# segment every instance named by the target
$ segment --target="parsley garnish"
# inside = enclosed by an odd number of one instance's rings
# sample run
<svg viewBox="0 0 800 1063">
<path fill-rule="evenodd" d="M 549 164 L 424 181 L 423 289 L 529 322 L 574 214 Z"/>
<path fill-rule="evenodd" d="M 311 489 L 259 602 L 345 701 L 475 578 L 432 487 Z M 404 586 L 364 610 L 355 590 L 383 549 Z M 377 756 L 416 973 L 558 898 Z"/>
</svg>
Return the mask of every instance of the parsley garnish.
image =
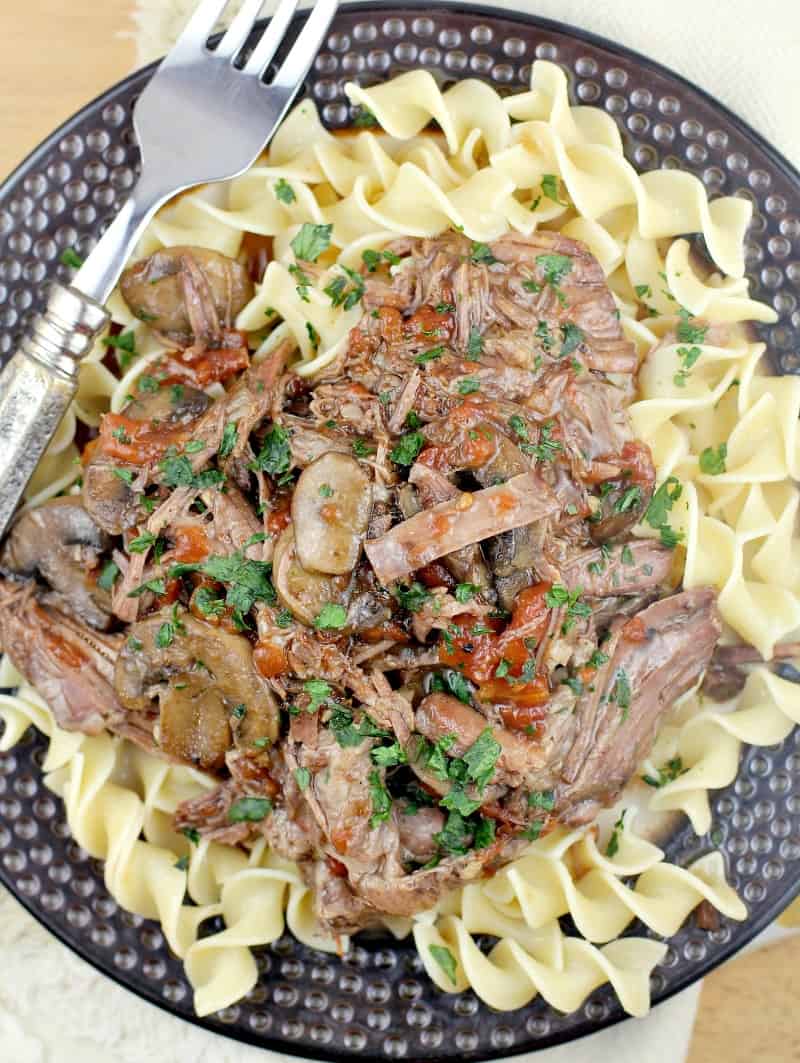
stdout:
<svg viewBox="0 0 800 1063">
<path fill-rule="evenodd" d="M 479 361 L 484 348 L 484 340 L 479 330 L 473 326 L 470 331 L 466 351 L 466 359 L 470 361 Z"/>
<path fill-rule="evenodd" d="M 457 390 L 460 395 L 465 396 L 479 392 L 480 388 L 480 383 L 475 377 L 465 377 L 458 380 L 457 385 Z"/>
<path fill-rule="evenodd" d="M 609 701 L 615 702 L 623 710 L 622 719 L 623 723 L 627 718 L 629 713 L 632 692 L 629 679 L 627 673 L 624 668 L 619 668 L 617 671 L 614 684 L 609 695 Z"/>
<path fill-rule="evenodd" d="M 551 287 L 559 300 L 563 305 L 566 301 L 565 297 L 560 288 L 560 284 L 564 277 L 568 275 L 572 269 L 573 262 L 568 256 L 555 253 L 549 253 L 536 256 L 536 263 L 543 271 L 545 283 Z"/>
<path fill-rule="evenodd" d="M 612 858 L 617 854 L 619 847 L 619 834 L 624 828 L 624 818 L 626 810 L 623 810 L 614 825 L 613 830 L 608 842 L 606 849 L 606 856 Z"/>
<path fill-rule="evenodd" d="M 228 812 L 228 819 L 230 823 L 247 822 L 258 822 L 264 819 L 272 810 L 272 803 L 268 798 L 245 797 L 233 802 Z"/>
<path fill-rule="evenodd" d="M 719 475 L 726 472 L 727 443 L 722 442 L 717 449 L 710 447 L 706 447 L 701 453 L 699 457 L 699 466 L 702 473 L 709 475 Z"/>
<path fill-rule="evenodd" d="M 456 600 L 461 603 L 465 603 L 472 599 L 480 590 L 480 586 L 466 582 L 457 584 L 454 593 Z"/>
<path fill-rule="evenodd" d="M 224 428 L 218 452 L 220 458 L 225 459 L 230 455 L 236 445 L 238 434 L 238 425 L 234 422 L 228 422 Z"/>
<path fill-rule="evenodd" d="M 273 190 L 275 195 L 278 200 L 286 204 L 290 204 L 296 201 L 296 195 L 292 187 L 284 178 L 280 178 L 274 185 Z"/>
<path fill-rule="evenodd" d="M 676 477 L 670 476 L 661 484 L 652 497 L 645 513 L 644 518 L 651 527 L 659 531 L 662 545 L 673 547 L 683 538 L 683 534 L 673 530 L 668 523 L 667 518 L 675 502 L 682 496 L 682 486 Z"/>
<path fill-rule="evenodd" d="M 374 748 L 371 752 L 371 757 L 374 763 L 379 766 L 385 768 L 407 763 L 407 755 L 399 742 L 395 742 L 388 746 L 382 746 Z"/>
<path fill-rule="evenodd" d="M 414 359 L 414 364 L 423 365 L 429 362 L 442 357 L 445 350 L 444 346 L 440 345 L 432 348 L 415 356 Z"/>
<path fill-rule="evenodd" d="M 377 126 L 379 124 L 377 119 L 371 110 L 362 106 L 352 118 L 352 125 L 356 127 L 364 128 Z"/>
<path fill-rule="evenodd" d="M 69 247 L 64 249 L 60 254 L 59 259 L 62 264 L 73 269 L 79 269 L 84 263 L 84 259 L 76 252 L 74 248 Z"/>
<path fill-rule="evenodd" d="M 682 758 L 678 756 L 667 762 L 665 766 L 658 771 L 658 776 L 642 775 L 642 780 L 648 785 L 655 788 L 659 788 L 678 778 L 686 770 L 683 766 Z"/>
<path fill-rule="evenodd" d="M 477 850 L 487 848 L 495 842 L 495 821 L 484 817 L 481 817 L 474 833 L 473 848 Z"/>
<path fill-rule="evenodd" d="M 310 782 L 311 776 L 309 769 L 300 767 L 294 770 L 294 777 L 298 788 L 302 791 L 306 790 Z"/>
<path fill-rule="evenodd" d="M 115 467 L 112 469 L 113 475 L 128 485 L 129 485 L 133 482 L 134 476 L 132 470 L 120 467 Z"/>
<path fill-rule="evenodd" d="M 567 322 L 561 326 L 562 346 L 558 356 L 563 357 L 568 355 L 578 348 L 585 338 L 583 331 L 577 326 L 571 322 Z"/>
<path fill-rule="evenodd" d="M 491 265 L 497 261 L 488 244 L 484 243 L 477 243 L 473 242 L 469 260 L 474 264 Z"/>
<path fill-rule="evenodd" d="M 550 174 L 545 174 L 542 179 L 541 184 L 542 194 L 559 205 L 567 205 L 559 199 L 559 179 L 556 175 Z"/>
<path fill-rule="evenodd" d="M 219 616 L 225 611 L 225 605 L 223 599 L 214 594 L 208 587 L 199 587 L 194 594 L 193 598 L 193 602 L 199 610 L 205 616 Z"/>
<path fill-rule="evenodd" d="M 681 363 L 681 367 L 678 372 L 674 375 L 673 380 L 674 384 L 679 387 L 685 387 L 691 369 L 697 361 L 702 353 L 700 347 L 694 346 L 690 348 L 684 347 L 680 347 L 676 350 Z"/>
<path fill-rule="evenodd" d="M 447 947 L 436 945 L 430 945 L 429 950 L 432 957 L 441 968 L 445 975 L 453 985 L 457 985 L 456 973 L 457 967 L 456 960 L 452 953 Z"/>
<path fill-rule="evenodd" d="M 401 606 L 410 612 L 415 613 L 419 611 L 427 600 L 431 597 L 430 593 L 423 585 L 414 580 L 409 586 L 398 582 L 392 590 L 393 595 Z"/>
<path fill-rule="evenodd" d="M 315 262 L 324 251 L 329 247 L 331 242 L 332 224 L 315 224 L 305 222 L 301 227 L 299 231 L 292 240 L 290 245 L 297 258 L 304 261 Z"/>
<path fill-rule="evenodd" d="M 365 440 L 359 438 L 354 440 L 352 444 L 352 453 L 358 458 L 366 458 L 376 453 L 375 448 L 370 446 Z"/>
<path fill-rule="evenodd" d="M 466 762 L 468 777 L 475 783 L 481 793 L 494 775 L 496 763 L 502 748 L 493 735 L 491 728 L 487 727 L 465 752 L 462 759 Z"/>
<path fill-rule="evenodd" d="M 289 433 L 279 425 L 274 425 L 264 437 L 261 448 L 253 463 L 256 468 L 266 472 L 280 483 L 284 483 L 291 465 L 291 452 L 289 444 Z"/>
<path fill-rule="evenodd" d="M 328 602 L 322 608 L 314 619 L 314 627 L 318 630 L 333 630 L 343 628 L 346 624 L 347 613 L 344 607 L 339 604 Z"/>
<path fill-rule="evenodd" d="M 97 586 L 106 591 L 111 591 L 120 571 L 119 567 L 112 561 L 107 561 L 97 579 Z"/>
<path fill-rule="evenodd" d="M 328 295 L 334 307 L 342 306 L 345 311 L 349 310 L 361 300 L 364 294 L 364 282 L 362 276 L 353 270 L 339 263 L 339 268 L 343 270 L 346 276 L 337 276 L 322 290 Z M 350 279 L 352 286 L 347 288 L 348 278 Z"/>
<path fill-rule="evenodd" d="M 425 438 L 422 433 L 423 432 L 415 431 L 404 434 L 390 453 L 391 460 L 400 465 L 409 466 L 413 464 L 425 443 Z"/>
<path fill-rule="evenodd" d="M 115 335 L 111 335 L 103 338 L 102 343 L 105 347 L 116 349 L 118 362 L 121 369 L 126 369 L 136 354 L 135 337 L 133 331 L 128 331 Z"/>
<path fill-rule="evenodd" d="M 681 319 L 676 329 L 678 342 L 685 344 L 700 344 L 704 343 L 708 328 L 691 324 L 692 315 L 685 308 L 681 308 L 678 312 Z"/>
</svg>

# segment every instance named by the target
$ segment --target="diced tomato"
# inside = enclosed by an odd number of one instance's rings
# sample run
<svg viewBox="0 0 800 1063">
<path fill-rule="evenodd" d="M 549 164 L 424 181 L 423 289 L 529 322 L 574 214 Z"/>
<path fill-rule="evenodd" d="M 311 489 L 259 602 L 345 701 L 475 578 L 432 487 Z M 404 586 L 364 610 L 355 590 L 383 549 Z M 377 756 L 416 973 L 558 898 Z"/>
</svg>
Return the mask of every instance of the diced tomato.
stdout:
<svg viewBox="0 0 800 1063">
<path fill-rule="evenodd" d="M 166 375 L 164 383 L 184 382 L 203 388 L 212 383 L 225 381 L 250 365 L 250 356 L 248 346 L 244 343 L 240 346 L 207 350 L 201 357 L 187 360 L 180 354 L 170 359 L 165 369 Z"/>
<path fill-rule="evenodd" d="M 190 563 L 199 562 L 209 555 L 209 545 L 207 535 L 202 527 L 195 525 L 177 527 L 175 534 L 174 556 L 177 561 Z"/>
<path fill-rule="evenodd" d="M 143 465 L 162 457 L 170 446 L 180 448 L 188 438 L 187 428 L 166 429 L 153 427 L 149 420 L 138 421 L 121 414 L 108 413 L 103 416 L 100 426 L 99 445 L 106 456 L 136 465 Z"/>
<path fill-rule="evenodd" d="M 336 877 L 345 878 L 348 876 L 348 871 L 346 865 L 332 856 L 330 855 L 326 855 L 325 860 L 326 866 L 330 873 Z"/>
<path fill-rule="evenodd" d="M 285 673 L 288 669 L 288 664 L 284 650 L 280 645 L 269 641 L 258 641 L 253 651 L 253 658 L 256 669 L 264 678 L 272 678 Z"/>
<path fill-rule="evenodd" d="M 166 580 L 166 587 L 164 595 L 158 595 L 158 600 L 161 605 L 167 604 L 171 604 L 178 600 L 181 588 L 181 584 L 179 579 Z"/>
<path fill-rule="evenodd" d="M 431 305 L 423 305 L 412 315 L 403 321 L 403 330 L 406 338 L 421 342 L 430 341 L 432 346 L 448 339 L 452 328 L 453 318 L 451 312 L 439 313 Z"/>
<path fill-rule="evenodd" d="M 416 571 L 417 579 L 425 586 L 429 588 L 440 587 L 445 587 L 451 590 L 455 585 L 455 581 L 452 575 L 444 565 L 437 561 L 435 561 Z"/>
<path fill-rule="evenodd" d="M 398 642 L 406 643 L 410 641 L 408 634 L 398 624 L 388 621 L 380 625 L 360 630 L 359 637 L 364 641 L 372 644 L 387 640 L 392 640 Z"/>
<path fill-rule="evenodd" d="M 655 481 L 655 470 L 649 445 L 635 439 L 624 444 L 620 457 L 620 463 L 625 471 L 630 476 L 631 482 L 650 487 Z"/>
<path fill-rule="evenodd" d="M 506 727 L 510 729 L 530 733 L 530 729 L 536 730 L 539 722 L 547 715 L 544 706 L 550 694 L 546 689 L 546 683 L 543 677 L 539 677 L 536 681 L 544 687 L 542 699 L 536 703 L 532 692 L 528 702 L 523 702 L 505 706 L 499 711 Z"/>
<path fill-rule="evenodd" d="M 633 642 L 643 642 L 647 640 L 647 629 L 645 624 L 639 616 L 634 616 L 626 622 L 622 630 L 622 637 Z"/>
<path fill-rule="evenodd" d="M 267 529 L 275 538 L 288 526 L 291 521 L 291 497 L 287 494 L 280 494 L 273 502 L 273 506 L 267 517 Z"/>
<path fill-rule="evenodd" d="M 467 617 L 461 626 L 464 632 L 440 643 L 439 656 L 442 663 L 460 670 L 485 690 L 485 700 L 510 701 L 525 703 L 526 698 L 534 700 L 535 704 L 540 704 L 540 688 L 536 686 L 537 680 L 532 683 L 509 683 L 504 678 L 495 676 L 496 669 L 502 660 L 508 662 L 508 676 L 519 677 L 531 654 L 526 641 L 533 640 L 532 645 L 539 641 L 545 633 L 549 622 L 549 612 L 544 597 L 551 584 L 540 583 L 523 590 L 517 597 L 510 623 L 502 633 L 474 635 L 469 630 L 476 624 Z M 536 687 L 535 693 L 527 690 L 532 686 Z"/>
</svg>

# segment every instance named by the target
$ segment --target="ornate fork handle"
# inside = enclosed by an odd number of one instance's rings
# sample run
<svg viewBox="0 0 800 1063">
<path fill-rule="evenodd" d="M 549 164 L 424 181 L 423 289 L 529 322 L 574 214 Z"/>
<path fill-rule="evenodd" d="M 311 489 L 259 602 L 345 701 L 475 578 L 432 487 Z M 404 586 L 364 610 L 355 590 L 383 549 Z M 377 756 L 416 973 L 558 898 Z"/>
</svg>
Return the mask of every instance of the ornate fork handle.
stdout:
<svg viewBox="0 0 800 1063">
<path fill-rule="evenodd" d="M 109 317 L 103 306 L 74 288 L 57 284 L 52 287 L 46 310 L 36 318 L 31 332 L 23 341 L 0 375 L 0 538 L 4 534 L 12 518 L 27 483 L 77 390 L 80 361 L 89 350 L 95 338 L 107 324 Z"/>
</svg>

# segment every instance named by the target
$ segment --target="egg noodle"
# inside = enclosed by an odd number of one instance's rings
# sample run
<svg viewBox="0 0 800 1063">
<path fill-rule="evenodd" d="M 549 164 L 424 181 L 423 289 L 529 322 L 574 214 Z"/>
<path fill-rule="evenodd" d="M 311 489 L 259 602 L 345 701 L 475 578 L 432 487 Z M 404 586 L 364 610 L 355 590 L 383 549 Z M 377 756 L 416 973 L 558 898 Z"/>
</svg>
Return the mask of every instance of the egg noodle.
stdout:
<svg viewBox="0 0 800 1063">
<path fill-rule="evenodd" d="M 659 479 L 675 496 L 668 520 L 678 537 L 684 587 L 713 586 L 728 632 L 754 645 L 769 660 L 775 644 L 800 627 L 800 541 L 797 534 L 800 379 L 762 374 L 763 344 L 752 341 L 742 323 L 775 321 L 773 309 L 749 299 L 742 244 L 752 211 L 748 201 L 728 196 L 709 203 L 702 183 L 687 173 L 663 170 L 639 175 L 625 159 L 618 127 L 601 109 L 569 105 L 566 77 L 558 66 L 540 60 L 533 67 L 530 91 L 504 98 L 478 80 L 464 80 L 442 93 L 428 72 L 414 71 L 365 90 L 351 83 L 346 93 L 375 126 L 345 137 L 326 132 L 310 99 L 300 103 L 286 119 L 259 163 L 234 181 L 184 195 L 160 212 L 141 241 L 136 257 L 177 244 L 200 245 L 236 257 L 246 232 L 273 238 L 274 257 L 236 326 L 249 332 L 256 362 L 289 337 L 298 349 L 297 372 L 310 378 L 343 351 L 361 310 L 334 308 L 322 289 L 345 267 L 358 268 L 364 249 L 378 249 L 399 234 L 425 237 L 456 227 L 474 241 L 488 242 L 509 231 L 555 230 L 587 244 L 607 275 L 624 331 L 641 358 L 637 399 L 629 410 L 635 433 L 651 447 Z M 684 811 L 699 835 L 712 827 L 708 792 L 735 779 L 742 742 L 766 746 L 782 741 L 800 719 L 800 687 L 758 665 L 735 703 L 710 708 L 697 691 L 683 697 L 666 720 L 641 775 L 598 826 L 554 830 L 491 878 L 456 891 L 414 919 L 386 918 L 396 936 L 412 935 L 428 975 L 447 993 L 470 988 L 494 1009 L 517 1009 L 538 994 L 560 1011 L 574 1011 L 595 987 L 609 981 L 626 1011 L 639 1016 L 648 1010 L 650 975 L 667 948 L 653 937 L 619 936 L 635 918 L 661 938 L 672 935 L 702 899 L 732 919 L 746 919 L 746 908 L 726 882 L 724 855 L 712 844 L 686 869 L 666 862 L 662 850 L 636 832 L 631 811 L 615 820 L 621 806 L 642 802 L 652 812 Z M 262 839 L 248 851 L 202 840 L 193 845 L 171 825 L 176 806 L 217 786 L 209 775 L 153 757 L 120 738 L 66 732 L 56 725 L 47 705 L 5 660 L 0 667 L 0 685 L 16 692 L 0 696 L 1 749 L 10 749 L 32 724 L 49 738 L 44 781 L 65 800 L 68 823 L 78 845 L 105 862 L 105 886 L 123 908 L 160 922 L 170 948 L 184 960 L 200 1016 L 230 1005 L 251 990 L 259 976 L 251 949 L 273 942 L 287 929 L 303 943 L 332 953 L 338 946 L 316 926 L 311 893 L 294 865 L 271 852 Z M 115 293 L 109 303 L 114 323 L 133 336 L 136 355 L 118 376 L 102 363 L 108 349 L 99 341 L 81 371 L 79 391 L 27 490 L 28 507 L 72 488 L 80 473 L 76 423 L 96 428 L 104 411 L 123 408 L 135 382 L 166 350 Z M 332 225 L 331 248 L 302 300 L 290 271 L 290 241 L 303 222 Z M 677 338 L 681 310 L 710 326 L 689 357 Z M 685 234 L 701 233 L 715 270 L 706 277 L 697 272 Z M 198 939 L 200 923 L 221 915 L 226 929 Z M 451 972 L 438 964 L 430 946 L 447 947 L 456 962 Z M 563 933 L 558 918 L 569 913 L 580 937 Z M 478 947 L 475 934 L 498 939 L 488 954 Z M 290 184 L 292 197 L 277 195 L 278 181 Z M 643 524 L 641 536 L 660 534 Z"/>
</svg>

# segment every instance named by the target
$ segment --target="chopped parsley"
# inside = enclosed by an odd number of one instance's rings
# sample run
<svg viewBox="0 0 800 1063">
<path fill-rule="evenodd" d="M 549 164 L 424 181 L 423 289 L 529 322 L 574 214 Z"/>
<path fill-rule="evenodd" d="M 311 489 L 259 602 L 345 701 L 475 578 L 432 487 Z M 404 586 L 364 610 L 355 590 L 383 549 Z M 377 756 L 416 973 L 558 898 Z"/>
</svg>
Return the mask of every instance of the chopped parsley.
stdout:
<svg viewBox="0 0 800 1063">
<path fill-rule="evenodd" d="M 59 256 L 59 261 L 64 265 L 73 269 L 79 269 L 84 263 L 84 259 L 78 254 L 74 248 L 70 247 L 64 249 Z"/>
<path fill-rule="evenodd" d="M 294 618 L 292 613 L 288 608 L 283 608 L 275 614 L 275 622 L 278 627 L 284 629 L 289 627 L 292 625 Z"/>
<path fill-rule="evenodd" d="M 306 331 L 311 345 L 314 351 L 318 349 L 320 341 L 320 337 L 317 331 L 311 322 L 307 321 L 305 323 Z"/>
<path fill-rule="evenodd" d="M 545 283 L 551 287 L 562 305 L 567 302 L 560 286 L 561 281 L 571 272 L 573 263 L 568 256 L 555 253 L 549 253 L 536 256 L 536 264 L 542 269 Z"/>
<path fill-rule="evenodd" d="M 369 273 L 375 272 L 382 261 L 386 261 L 390 265 L 398 265 L 401 261 L 400 257 L 387 250 L 377 251 L 368 249 L 362 252 L 362 259 Z"/>
<path fill-rule="evenodd" d="M 700 347 L 695 346 L 689 347 L 682 346 L 677 349 L 678 356 L 681 363 L 681 367 L 678 372 L 674 375 L 673 380 L 674 384 L 679 387 L 685 387 L 691 369 L 695 364 L 702 353 Z"/>
<path fill-rule="evenodd" d="M 297 259 L 309 262 L 315 262 L 324 251 L 328 249 L 331 242 L 332 224 L 315 224 L 306 222 L 302 224 L 301 228 L 291 241 L 291 247 Z"/>
<path fill-rule="evenodd" d="M 628 567 L 635 565 L 635 559 L 629 545 L 626 544 L 622 549 L 621 554 L 621 560 L 624 565 Z"/>
<path fill-rule="evenodd" d="M 524 441 L 529 441 L 529 434 L 527 425 L 523 418 L 519 415 L 515 414 L 510 417 L 508 422 L 509 426 L 517 437 Z"/>
<path fill-rule="evenodd" d="M 340 263 L 339 268 L 346 274 L 335 277 L 323 290 L 325 294 L 329 296 L 333 307 L 342 306 L 345 311 L 352 309 L 363 297 L 365 288 L 362 275 Z M 350 282 L 350 287 L 348 287 L 348 278 Z"/>
<path fill-rule="evenodd" d="M 431 361 L 441 358 L 445 352 L 444 346 L 440 345 L 419 354 L 414 357 L 414 364 L 423 365 Z"/>
<path fill-rule="evenodd" d="M 655 788 L 660 788 L 675 780 L 687 770 L 683 765 L 682 758 L 678 756 L 668 761 L 664 767 L 658 770 L 658 776 L 644 775 L 640 778 L 648 785 Z"/>
<path fill-rule="evenodd" d="M 155 393 L 159 388 L 159 382 L 152 376 L 148 374 L 142 374 L 137 381 L 137 388 L 140 392 L 149 393 Z"/>
<path fill-rule="evenodd" d="M 410 612 L 415 613 L 419 611 L 431 596 L 429 591 L 421 584 L 417 581 L 413 581 L 409 586 L 398 582 L 392 590 L 393 595 L 401 606 Z"/>
<path fill-rule="evenodd" d="M 477 378 L 471 377 L 465 377 L 458 380 L 457 385 L 457 390 L 460 395 L 465 396 L 479 392 L 480 388 L 480 384 Z"/>
<path fill-rule="evenodd" d="M 359 438 L 354 440 L 352 444 L 352 453 L 358 458 L 366 458 L 376 453 L 375 448 L 370 446 L 365 440 Z"/>
<path fill-rule="evenodd" d="M 554 422 L 550 421 L 543 425 L 540 430 L 538 444 L 523 443 L 520 448 L 524 452 L 544 462 L 554 461 L 557 454 L 564 449 L 561 442 L 552 438 L 552 433 Z"/>
<path fill-rule="evenodd" d="M 273 188 L 274 193 L 277 199 L 283 203 L 288 205 L 296 201 L 296 195 L 291 185 L 284 178 L 280 178 L 275 184 Z"/>
<path fill-rule="evenodd" d="M 545 174 L 542 179 L 541 184 L 542 194 L 559 205 L 564 206 L 567 205 L 560 200 L 559 189 L 559 179 L 556 175 L 550 174 Z"/>
<path fill-rule="evenodd" d="M 624 828 L 624 818 L 626 810 L 623 810 L 617 820 L 614 824 L 613 829 L 606 848 L 606 856 L 612 858 L 617 854 L 619 847 L 619 837 L 620 833 Z"/>
<path fill-rule="evenodd" d="M 374 763 L 380 767 L 391 767 L 407 763 L 407 755 L 399 742 L 395 742 L 388 746 L 381 746 L 374 748 L 371 752 L 371 757 Z"/>
<path fill-rule="evenodd" d="M 644 516 L 645 521 L 653 528 L 659 531 L 662 544 L 669 547 L 674 547 L 682 540 L 683 534 L 672 529 L 669 524 L 667 519 L 675 501 L 681 497 L 683 488 L 678 479 L 670 475 L 659 487 L 653 495 Z"/>
<path fill-rule="evenodd" d="M 198 845 L 200 840 L 200 833 L 194 828 L 183 828 L 182 832 L 187 839 L 194 845 Z"/>
<path fill-rule="evenodd" d="M 561 326 L 562 346 L 559 352 L 559 357 L 563 357 L 569 355 L 578 348 L 585 338 L 583 331 L 572 322 L 567 322 Z"/>
<path fill-rule="evenodd" d="M 387 789 L 386 785 L 380 776 L 380 772 L 376 769 L 370 775 L 370 796 L 372 800 L 372 814 L 370 818 L 370 827 L 376 827 L 380 823 L 386 823 L 392 813 L 392 796 Z"/>
<path fill-rule="evenodd" d="M 639 299 L 652 298 L 653 293 L 650 285 L 646 284 L 640 284 L 635 286 L 635 293 Z"/>
<path fill-rule="evenodd" d="M 271 581 L 272 564 L 244 558 L 242 551 L 237 551 L 231 555 L 225 556 L 213 555 L 201 564 L 178 564 L 171 567 L 169 574 L 170 578 L 177 578 L 198 570 L 212 579 L 228 585 L 225 604 L 234 611 L 234 618 L 241 618 L 252 608 L 256 601 L 261 600 L 273 605 L 277 600 L 275 589 Z"/>
<path fill-rule="evenodd" d="M 552 811 L 555 806 L 555 796 L 552 790 L 533 792 L 528 794 L 528 806 L 541 809 L 545 811 Z"/>
<path fill-rule="evenodd" d="M 470 361 L 478 361 L 484 349 L 484 340 L 479 330 L 473 326 L 470 331 L 466 349 L 466 359 Z"/>
<path fill-rule="evenodd" d="M 150 592 L 158 596 L 166 594 L 166 585 L 165 580 L 161 577 L 157 577 L 146 581 L 141 584 L 128 593 L 128 597 L 140 597 L 145 593 Z"/>
<path fill-rule="evenodd" d="M 456 309 L 455 305 L 451 303 L 440 302 L 436 305 L 435 310 L 437 314 L 454 313 Z"/>
<path fill-rule="evenodd" d="M 298 768 L 294 770 L 294 778 L 298 788 L 302 791 L 306 790 L 310 784 L 311 774 L 308 768 Z"/>
<path fill-rule="evenodd" d="M 609 701 L 614 702 L 622 709 L 622 723 L 628 718 L 632 695 L 629 677 L 625 669 L 620 667 L 616 673 L 614 684 L 609 695 Z"/>
<path fill-rule="evenodd" d="M 228 819 L 230 823 L 247 822 L 260 822 L 272 811 L 272 803 L 268 798 L 250 797 L 245 797 L 233 802 L 228 812 Z"/>
<path fill-rule="evenodd" d="M 133 482 L 134 476 L 133 471 L 129 469 L 120 467 L 115 467 L 112 469 L 113 475 L 128 485 L 129 485 Z"/>
<path fill-rule="evenodd" d="M 448 979 L 453 985 L 457 984 L 456 974 L 457 968 L 456 959 L 448 947 L 435 945 L 429 945 L 429 950 L 432 957 L 442 970 Z"/>
<path fill-rule="evenodd" d="M 289 444 L 289 435 L 285 428 L 274 424 L 264 437 L 261 448 L 253 463 L 254 467 L 269 474 L 280 484 L 285 483 L 291 466 L 291 452 Z"/>
<path fill-rule="evenodd" d="M 362 106 L 352 118 L 352 125 L 356 127 L 363 128 L 375 127 L 379 124 L 377 119 L 371 110 Z"/>
<path fill-rule="evenodd" d="M 615 501 L 612 508 L 614 513 L 624 513 L 632 510 L 639 506 L 642 500 L 642 493 L 641 488 L 637 485 L 633 485 L 625 490 Z"/>
<path fill-rule="evenodd" d="M 224 428 L 218 452 L 220 458 L 225 459 L 231 454 L 236 444 L 238 436 L 238 425 L 234 422 L 227 422 Z"/>
<path fill-rule="evenodd" d="M 574 625 L 577 618 L 585 618 L 591 616 L 591 607 L 585 602 L 581 601 L 582 587 L 577 587 L 572 591 L 560 584 L 554 584 L 545 594 L 545 603 L 549 609 L 567 606 L 567 617 L 562 626 L 562 633 L 567 634 Z"/>
<path fill-rule="evenodd" d="M 467 765 L 467 774 L 482 793 L 494 774 L 496 764 L 502 748 L 493 735 L 491 727 L 486 727 L 475 741 L 465 752 L 462 759 Z"/>
<path fill-rule="evenodd" d="M 608 662 L 609 658 L 606 654 L 599 650 L 594 650 L 586 665 L 591 668 L 597 669 L 604 664 Z"/>
<path fill-rule="evenodd" d="M 347 618 L 347 614 L 345 608 L 340 604 L 328 602 L 322 608 L 314 619 L 314 627 L 318 630 L 334 630 L 343 628 L 346 624 Z"/>
<path fill-rule="evenodd" d="M 726 472 L 727 443 L 722 442 L 717 449 L 710 447 L 706 447 L 701 453 L 699 457 L 699 466 L 702 473 L 709 475 L 719 475 Z"/>
<path fill-rule="evenodd" d="M 474 264 L 479 265 L 491 265 L 497 261 L 488 244 L 477 242 L 473 242 L 469 260 Z"/>
<path fill-rule="evenodd" d="M 413 431 L 403 435 L 390 453 L 391 460 L 400 465 L 409 466 L 413 464 L 425 443 L 425 438 L 421 431 Z"/>
<path fill-rule="evenodd" d="M 693 315 L 685 308 L 681 308 L 678 312 L 681 319 L 676 329 L 678 342 L 685 344 L 700 344 L 704 343 L 708 329 L 707 325 L 704 327 L 691 324 Z"/>
<path fill-rule="evenodd" d="M 480 592 L 480 586 L 466 582 L 457 584 L 454 593 L 456 600 L 460 603 L 465 603 L 471 600 L 474 596 Z"/>
<path fill-rule="evenodd" d="M 116 335 L 110 335 L 103 338 L 102 343 L 105 347 L 116 349 L 118 363 L 121 369 L 125 370 L 137 353 L 136 349 L 134 333 L 130 330 Z"/>
<path fill-rule="evenodd" d="M 189 866 L 189 856 L 184 855 L 177 860 L 173 866 L 180 871 L 184 871 L 188 870 Z"/>
<path fill-rule="evenodd" d="M 209 587 L 199 587 L 195 592 L 193 596 L 193 603 L 204 616 L 208 616 L 217 617 L 223 614 L 225 610 L 225 604 L 223 599 L 215 594 Z"/>
<path fill-rule="evenodd" d="M 112 561 L 108 561 L 103 567 L 97 579 L 97 586 L 106 591 L 111 591 L 120 571 L 119 567 Z"/>
<path fill-rule="evenodd" d="M 365 712 L 359 725 L 354 724 L 352 712 L 344 707 L 337 706 L 332 714 L 328 725 L 337 742 L 341 748 L 355 747 L 361 744 L 366 737 L 391 738 L 388 733 L 378 728 Z"/>
<path fill-rule="evenodd" d="M 495 824 L 494 820 L 483 817 L 481 817 L 474 833 L 473 848 L 477 850 L 487 848 L 495 842 Z"/>
<path fill-rule="evenodd" d="M 454 669 L 446 669 L 442 672 L 434 674 L 431 678 L 431 689 L 435 691 L 442 691 L 449 692 L 459 700 L 468 705 L 472 703 L 472 688 L 469 682 L 462 673 Z"/>
<path fill-rule="evenodd" d="M 534 336 L 541 342 L 543 348 L 547 353 L 551 350 L 554 343 L 554 339 L 548 324 L 546 320 L 540 320 L 534 332 Z"/>
<path fill-rule="evenodd" d="M 463 816 L 458 811 L 450 811 L 444 827 L 441 831 L 434 835 L 434 840 L 440 849 L 449 855 L 463 855 L 468 852 L 471 832 L 470 826 L 466 822 Z"/>
</svg>

